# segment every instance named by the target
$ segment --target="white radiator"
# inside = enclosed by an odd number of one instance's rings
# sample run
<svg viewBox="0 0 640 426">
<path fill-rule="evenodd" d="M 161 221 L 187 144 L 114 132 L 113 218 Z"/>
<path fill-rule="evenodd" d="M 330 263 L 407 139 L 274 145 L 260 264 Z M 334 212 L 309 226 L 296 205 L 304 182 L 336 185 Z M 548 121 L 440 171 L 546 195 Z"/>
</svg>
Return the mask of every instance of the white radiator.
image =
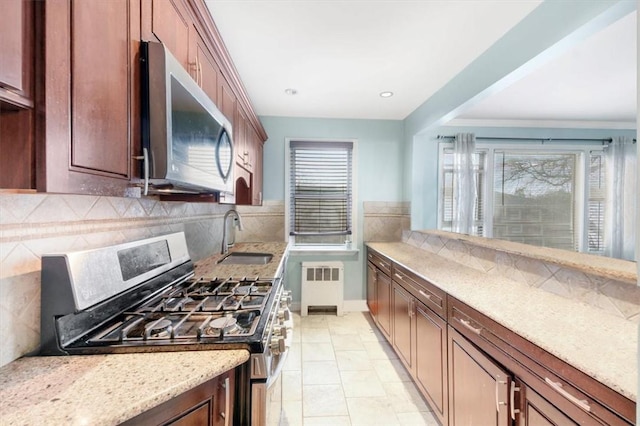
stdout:
<svg viewBox="0 0 640 426">
<path fill-rule="evenodd" d="M 343 262 L 337 261 L 330 262 L 302 262 L 301 306 L 301 316 L 307 316 L 309 306 L 336 306 L 336 314 L 342 317 L 343 305 L 344 267 Z"/>
</svg>

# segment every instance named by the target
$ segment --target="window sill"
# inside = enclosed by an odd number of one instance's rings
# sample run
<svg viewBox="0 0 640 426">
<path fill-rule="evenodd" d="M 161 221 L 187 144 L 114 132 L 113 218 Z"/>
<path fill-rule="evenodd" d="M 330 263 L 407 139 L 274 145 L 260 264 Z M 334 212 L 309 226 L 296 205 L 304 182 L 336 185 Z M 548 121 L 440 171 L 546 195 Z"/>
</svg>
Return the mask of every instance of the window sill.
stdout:
<svg viewBox="0 0 640 426">
<path fill-rule="evenodd" d="M 332 247 L 310 246 L 303 247 L 299 246 L 290 246 L 289 253 L 295 255 L 333 255 L 354 256 L 359 254 L 360 250 L 356 248 L 346 249 L 348 248 Z"/>
</svg>

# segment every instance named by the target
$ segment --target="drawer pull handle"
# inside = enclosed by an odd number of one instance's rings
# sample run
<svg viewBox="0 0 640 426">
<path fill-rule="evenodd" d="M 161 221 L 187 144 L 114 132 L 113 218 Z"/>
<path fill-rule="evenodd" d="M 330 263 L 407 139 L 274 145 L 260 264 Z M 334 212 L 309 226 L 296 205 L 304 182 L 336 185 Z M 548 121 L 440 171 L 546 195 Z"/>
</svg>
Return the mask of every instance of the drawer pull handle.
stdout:
<svg viewBox="0 0 640 426">
<path fill-rule="evenodd" d="M 431 300 L 432 296 L 429 294 L 428 294 L 422 290 L 419 290 L 419 293 L 426 298 L 430 300 Z"/>
<path fill-rule="evenodd" d="M 482 330 L 482 328 L 477 328 L 473 327 L 469 321 L 462 319 L 455 318 L 461 323 L 461 324 L 474 333 L 478 335 L 480 335 Z"/>
<path fill-rule="evenodd" d="M 400 274 L 396 273 L 394 275 L 397 279 L 402 280 L 403 280 L 403 278 Z"/>
<path fill-rule="evenodd" d="M 564 389 L 562 384 L 558 382 L 555 382 L 549 378 L 545 377 L 545 382 L 554 389 L 554 390 L 579 407 L 588 412 L 590 412 L 590 406 L 587 400 L 581 400 L 572 395 Z"/>
<path fill-rule="evenodd" d="M 379 262 L 379 266 L 383 268 L 388 269 L 388 267 L 385 263 L 381 262 Z"/>
</svg>

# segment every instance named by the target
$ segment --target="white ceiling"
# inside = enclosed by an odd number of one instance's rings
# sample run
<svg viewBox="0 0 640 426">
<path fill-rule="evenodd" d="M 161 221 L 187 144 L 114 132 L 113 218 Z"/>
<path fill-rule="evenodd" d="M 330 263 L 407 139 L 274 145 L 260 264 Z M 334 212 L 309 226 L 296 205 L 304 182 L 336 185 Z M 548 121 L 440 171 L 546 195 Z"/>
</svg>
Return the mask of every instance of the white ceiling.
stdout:
<svg viewBox="0 0 640 426">
<path fill-rule="evenodd" d="M 637 103 L 637 51 L 636 47 L 637 13 L 634 11 L 606 28 L 596 33 L 513 84 L 466 110 L 458 118 L 467 119 L 544 120 L 619 122 L 635 123 Z"/>
<path fill-rule="evenodd" d="M 403 119 L 476 58 L 538 5 L 541 0 L 502 1 L 398 0 L 394 1 L 372 0 L 205 0 L 208 6 L 258 115 L 301 117 Z M 463 117 L 469 119 L 545 119 L 635 121 L 636 101 L 636 12 L 560 57 L 551 61 L 520 81 L 465 111 Z M 379 92 L 393 91 L 393 98 L 380 98 Z M 298 93 L 292 97 L 284 92 L 289 87 Z"/>
</svg>

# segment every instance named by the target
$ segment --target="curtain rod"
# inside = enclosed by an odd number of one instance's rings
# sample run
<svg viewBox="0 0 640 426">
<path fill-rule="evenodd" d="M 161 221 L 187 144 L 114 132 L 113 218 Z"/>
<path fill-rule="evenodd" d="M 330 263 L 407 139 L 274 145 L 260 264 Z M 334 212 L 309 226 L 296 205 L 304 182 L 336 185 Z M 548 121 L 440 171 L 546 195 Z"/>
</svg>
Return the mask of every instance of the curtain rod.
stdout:
<svg viewBox="0 0 640 426">
<path fill-rule="evenodd" d="M 499 140 L 518 141 L 516 140 L 525 141 L 539 141 L 543 143 L 547 142 L 558 141 L 574 141 L 587 142 L 585 141 L 594 142 L 611 143 L 613 138 L 541 138 L 519 137 L 476 137 L 476 140 Z M 438 134 L 437 139 L 455 139 L 455 136 L 439 135 Z M 632 143 L 636 143 L 636 139 L 634 138 Z"/>
</svg>

